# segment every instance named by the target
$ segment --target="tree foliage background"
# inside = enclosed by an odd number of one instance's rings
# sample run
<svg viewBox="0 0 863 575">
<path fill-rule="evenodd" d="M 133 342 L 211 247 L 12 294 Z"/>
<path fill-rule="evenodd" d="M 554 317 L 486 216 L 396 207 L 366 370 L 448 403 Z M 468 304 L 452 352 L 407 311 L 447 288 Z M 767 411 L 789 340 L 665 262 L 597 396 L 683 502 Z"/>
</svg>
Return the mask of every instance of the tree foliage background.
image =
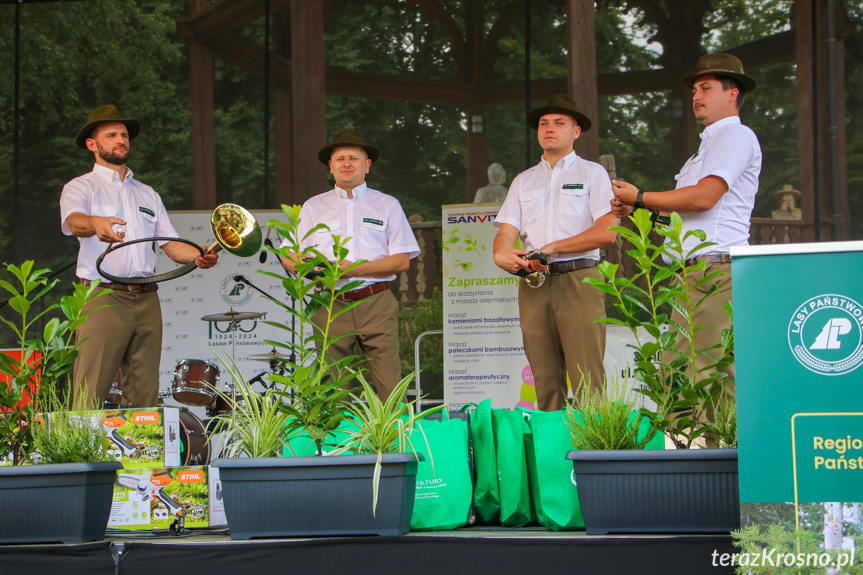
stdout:
<svg viewBox="0 0 863 575">
<path fill-rule="evenodd" d="M 32 3 L 25 0 L 20 7 L 20 103 L 17 166 L 13 131 L 14 5 L 0 3 L 0 254 L 5 262 L 34 258 L 38 265 L 55 269 L 75 258 L 78 242 L 61 234 L 58 202 L 63 183 L 92 169 L 93 155 L 75 147 L 74 136 L 94 107 L 112 102 L 142 122 L 142 134 L 133 142 L 130 166 L 140 180 L 155 187 L 170 210 L 192 207 L 192 182 L 189 47 L 177 31 L 175 20 L 188 15 L 189 0 L 95 0 Z M 399 101 L 384 93 L 380 99 L 333 96 L 327 97 L 327 139 L 347 126 L 358 130 L 382 151 L 368 179 L 371 186 L 399 197 L 407 213 L 437 221 L 441 205 L 467 201 L 467 109 L 461 106 Z M 325 56 L 327 71 L 457 81 L 465 79 L 464 38 L 467 22 L 465 4 L 458 0 L 368 0 L 345 10 L 342 2 L 324 2 Z M 272 208 L 273 189 L 264 190 L 264 137 L 266 121 L 273 136 L 273 118 L 263 119 L 264 80 L 241 69 L 219 62 L 215 90 L 215 125 L 218 201 L 235 201 L 251 208 Z M 566 18 L 563 0 L 532 0 L 528 31 L 521 0 L 487 0 L 482 21 L 489 60 L 482 62 L 483 81 L 490 85 L 526 79 L 526 40 L 529 36 L 530 81 L 566 77 Z M 598 126 L 601 154 L 614 154 L 620 175 L 646 189 L 668 189 L 679 166 L 672 165 L 669 127 L 671 112 L 670 91 L 600 98 Z M 790 60 L 749 72 L 759 77 L 759 90 L 747 99 L 742 118 L 756 131 L 764 151 L 764 166 L 755 215 L 765 216 L 776 207 L 773 193 L 787 183 L 799 188 L 795 63 Z M 597 66 L 600 73 L 658 68 L 664 47 L 654 40 L 656 29 L 645 9 L 676 10 L 678 4 L 661 0 L 607 0 L 596 3 Z M 705 0 L 709 5 L 701 47 L 706 51 L 730 48 L 789 28 L 792 0 Z M 851 203 L 852 238 L 863 238 L 863 72 L 855 63 L 863 59 L 863 32 L 859 25 L 845 42 L 849 196 Z M 539 159 L 541 150 L 524 125 L 525 111 L 540 101 L 490 105 L 485 114 L 488 161 L 501 163 L 507 171 L 507 182 Z M 243 35 L 260 43 L 264 36 L 263 17 L 242 29 Z M 276 170 L 271 139 L 269 186 L 274 187 Z M 852 17 L 863 16 L 859 3 L 845 2 Z"/>
</svg>

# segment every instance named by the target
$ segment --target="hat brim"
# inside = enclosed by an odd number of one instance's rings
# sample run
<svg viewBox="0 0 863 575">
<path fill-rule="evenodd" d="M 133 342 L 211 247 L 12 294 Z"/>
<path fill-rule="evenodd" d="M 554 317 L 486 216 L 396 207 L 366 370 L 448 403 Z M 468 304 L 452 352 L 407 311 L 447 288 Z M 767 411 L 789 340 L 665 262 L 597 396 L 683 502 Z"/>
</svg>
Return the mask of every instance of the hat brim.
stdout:
<svg viewBox="0 0 863 575">
<path fill-rule="evenodd" d="M 116 122 L 122 123 L 127 127 L 129 138 L 133 139 L 140 133 L 140 125 L 138 121 L 134 119 L 126 118 L 124 119 L 104 119 L 91 122 L 85 125 L 78 133 L 76 139 L 77 146 L 81 148 L 87 149 L 86 141 L 90 136 L 95 128 L 102 124 Z"/>
<path fill-rule="evenodd" d="M 727 70 L 719 69 L 708 69 L 683 77 L 680 81 L 681 84 L 688 87 L 692 87 L 697 79 L 707 75 L 727 77 L 735 80 L 740 83 L 746 94 L 753 92 L 757 87 L 757 82 L 751 77 L 745 74 L 735 73 Z"/>
<path fill-rule="evenodd" d="M 333 150 L 342 147 L 358 147 L 366 151 L 369 159 L 373 162 L 377 161 L 379 154 L 379 150 L 374 146 L 367 144 L 341 142 L 330 144 L 321 149 L 318 156 L 320 162 L 328 166 L 330 161 Z"/>
<path fill-rule="evenodd" d="M 539 123 L 542 116 L 549 114 L 564 114 L 573 117 L 581 128 L 582 132 L 588 131 L 591 127 L 592 123 L 586 116 L 576 111 L 569 108 L 550 106 L 544 106 L 530 111 L 527 116 L 527 125 L 533 129 L 538 129 Z"/>
</svg>

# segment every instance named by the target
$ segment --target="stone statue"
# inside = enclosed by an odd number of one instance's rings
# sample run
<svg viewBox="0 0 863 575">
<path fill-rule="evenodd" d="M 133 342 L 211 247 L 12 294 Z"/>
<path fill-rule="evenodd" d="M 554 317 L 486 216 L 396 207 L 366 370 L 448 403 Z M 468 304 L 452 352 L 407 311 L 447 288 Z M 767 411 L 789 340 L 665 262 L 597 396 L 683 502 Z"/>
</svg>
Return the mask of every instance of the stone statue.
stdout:
<svg viewBox="0 0 863 575">
<path fill-rule="evenodd" d="M 489 184 L 483 187 L 478 189 L 475 196 L 474 203 L 502 203 L 506 198 L 507 192 L 507 188 L 502 185 L 506 178 L 506 173 L 503 167 L 497 163 L 492 163 L 488 169 L 488 174 Z"/>
<path fill-rule="evenodd" d="M 800 191 L 793 189 L 791 185 L 785 184 L 783 188 L 775 193 L 780 202 L 780 208 L 777 210 L 773 210 L 771 215 L 772 219 L 787 220 L 802 220 L 802 213 L 800 208 L 796 207 L 796 201 L 801 195 Z"/>
</svg>

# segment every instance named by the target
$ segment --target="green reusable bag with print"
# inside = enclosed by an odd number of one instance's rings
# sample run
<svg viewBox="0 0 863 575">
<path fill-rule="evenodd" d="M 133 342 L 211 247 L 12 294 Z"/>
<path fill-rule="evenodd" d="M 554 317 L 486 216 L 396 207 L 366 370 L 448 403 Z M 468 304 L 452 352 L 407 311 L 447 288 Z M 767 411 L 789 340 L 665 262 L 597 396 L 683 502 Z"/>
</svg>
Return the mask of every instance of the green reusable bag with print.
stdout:
<svg viewBox="0 0 863 575">
<path fill-rule="evenodd" d="M 499 481 L 500 509 L 500 521 L 503 526 L 516 527 L 527 525 L 536 519 L 531 502 L 525 447 L 525 434 L 529 429 L 522 412 L 502 410 L 492 410 L 492 420 Z"/>
<path fill-rule="evenodd" d="M 417 427 L 411 435 L 411 442 L 417 453 L 421 453 L 426 458 L 418 463 L 414 504 L 411 525 L 411 531 L 436 530 L 450 530 L 466 525 L 472 518 L 473 487 L 469 462 L 469 435 L 467 420 L 450 417 L 443 411 L 440 420 L 425 419 L 417 423 Z"/>
<path fill-rule="evenodd" d="M 493 429 L 492 424 L 492 416 L 491 399 L 486 399 L 474 407 L 470 412 L 470 430 L 472 439 L 476 481 L 474 492 L 474 503 L 478 524 L 498 524 L 500 520 L 500 500 L 498 472 Z"/>
<path fill-rule="evenodd" d="M 563 410 L 551 412 L 524 410 L 530 429 L 525 439 L 532 500 L 540 523 L 552 531 L 577 530 L 585 529 L 581 514 L 575 477 L 571 460 L 566 459 L 567 453 L 575 448 L 572 444 L 570 432 L 565 422 L 565 414 Z M 657 433 L 645 449 L 664 449 L 664 443 L 662 435 Z M 642 434 L 647 433 L 649 426 L 648 421 L 642 421 Z M 632 422 L 638 414 L 635 410 L 629 418 Z"/>
</svg>

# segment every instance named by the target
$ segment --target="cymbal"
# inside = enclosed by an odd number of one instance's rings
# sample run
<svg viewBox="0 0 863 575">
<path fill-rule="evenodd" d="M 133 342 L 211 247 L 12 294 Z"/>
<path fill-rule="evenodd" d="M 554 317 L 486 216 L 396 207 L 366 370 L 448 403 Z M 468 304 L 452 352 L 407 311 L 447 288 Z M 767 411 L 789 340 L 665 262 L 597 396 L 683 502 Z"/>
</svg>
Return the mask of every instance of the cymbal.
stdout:
<svg viewBox="0 0 863 575">
<path fill-rule="evenodd" d="M 225 313 L 208 315 L 201 317 L 201 320 L 206 321 L 241 321 L 261 318 L 265 314 L 258 312 L 239 312 L 231 310 L 231 311 Z"/>
<path fill-rule="evenodd" d="M 262 358 L 260 359 L 254 359 L 260 361 L 265 361 L 271 359 L 287 359 L 291 356 L 281 353 L 274 349 L 269 352 L 262 354 L 253 354 L 248 357 L 251 358 Z"/>
</svg>

